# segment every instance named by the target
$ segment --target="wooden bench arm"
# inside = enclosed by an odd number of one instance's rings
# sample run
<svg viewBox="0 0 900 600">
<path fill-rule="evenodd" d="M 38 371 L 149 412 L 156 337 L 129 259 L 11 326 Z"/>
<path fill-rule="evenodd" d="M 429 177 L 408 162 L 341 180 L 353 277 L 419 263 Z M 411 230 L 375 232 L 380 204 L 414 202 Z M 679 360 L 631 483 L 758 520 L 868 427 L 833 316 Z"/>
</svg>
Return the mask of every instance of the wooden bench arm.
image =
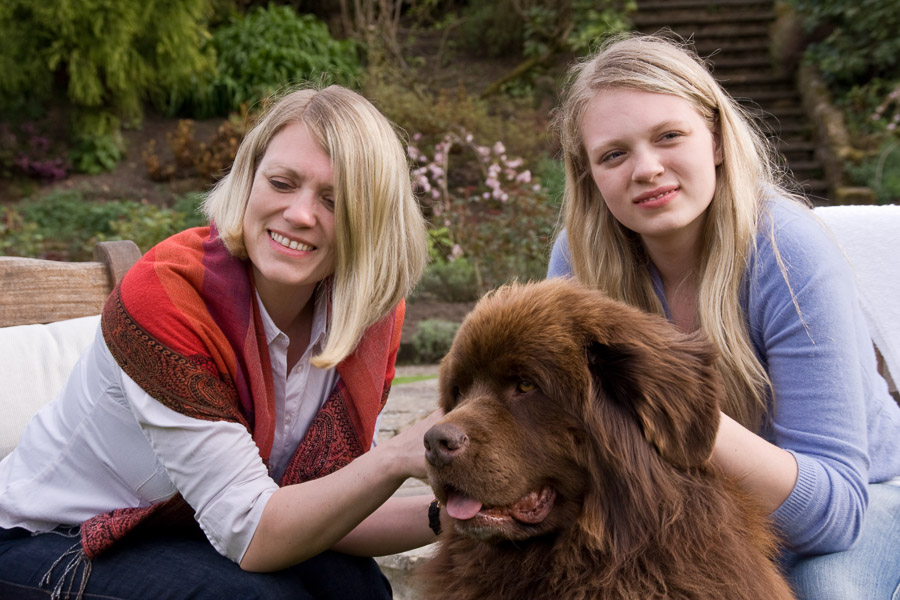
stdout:
<svg viewBox="0 0 900 600">
<path fill-rule="evenodd" d="M 45 323 L 97 314 L 102 310 L 104 302 L 115 285 L 127 271 L 141 256 L 140 250 L 132 240 L 98 242 L 94 250 L 95 262 L 67 262 L 17 257 L 0 257 L 0 327 L 39 323 Z"/>
</svg>

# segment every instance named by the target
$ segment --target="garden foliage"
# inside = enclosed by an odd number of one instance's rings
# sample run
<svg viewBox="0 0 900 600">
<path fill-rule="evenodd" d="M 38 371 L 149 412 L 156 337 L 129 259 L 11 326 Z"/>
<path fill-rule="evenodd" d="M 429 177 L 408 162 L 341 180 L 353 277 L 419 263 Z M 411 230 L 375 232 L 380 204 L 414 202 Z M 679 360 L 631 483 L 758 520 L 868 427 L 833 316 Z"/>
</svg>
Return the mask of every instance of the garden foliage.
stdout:
<svg viewBox="0 0 900 600">
<path fill-rule="evenodd" d="M 885 2 L 881 0 L 788 0 L 802 16 L 806 29 L 813 39 L 804 56 L 822 72 L 838 104 L 842 107 L 856 144 L 868 152 L 868 158 L 859 164 L 848 164 L 848 170 L 855 184 L 868 186 L 874 189 L 880 202 L 893 202 L 900 199 L 900 117 L 900 38 L 896 35 L 900 26 L 900 2 Z"/>
<path fill-rule="evenodd" d="M 257 102 L 286 87 L 308 81 L 319 83 L 336 83 L 353 87 L 361 71 L 355 43 L 349 40 L 339 41 L 332 38 L 325 24 L 308 14 L 298 14 L 291 6 L 270 4 L 266 7 L 256 6 L 245 15 L 238 15 L 213 33 L 210 45 L 216 57 L 216 68 L 211 78 L 196 89 L 196 93 L 185 97 L 184 103 L 195 117 L 223 116 Z"/>
<path fill-rule="evenodd" d="M 60 260 L 82 261 L 91 259 L 95 242 L 119 239 L 131 239 L 145 252 L 157 242 L 186 228 L 205 224 L 205 218 L 196 210 L 203 195 L 193 194 L 181 197 L 172 209 L 134 201 L 90 202 L 80 192 L 57 192 L 43 197 L 0 208 L 0 255 L 30 256 Z"/>
<path fill-rule="evenodd" d="M 424 319 L 417 324 L 417 328 L 410 340 L 411 352 L 412 356 L 404 357 L 397 357 L 412 362 L 426 364 L 433 364 L 439 362 L 449 350 L 460 324 L 458 323 L 441 319 Z"/>
<path fill-rule="evenodd" d="M 144 3 L 138 0 L 57 0 L 52 8 L 26 0 L 9 0 L 0 7 L 0 31 L 11 43 L 0 47 L 0 66 L 10 76 L 0 81 L 0 109 L 34 118 L 55 101 L 65 96 L 63 111 L 74 115 L 77 133 L 68 140 L 72 155 L 64 157 L 31 126 L 0 129 L 10 148 L 0 148 L 0 176 L 59 177 L 71 169 L 89 171 L 110 167 L 120 158 L 117 134 L 121 122 L 137 122 L 145 105 L 181 118 L 162 144 L 145 146 L 142 156 L 149 177 L 158 182 L 177 180 L 179 190 L 191 179 L 205 186 L 226 171 L 260 101 L 283 89 L 308 80 L 320 85 L 333 82 L 360 88 L 403 132 L 411 164 L 410 175 L 429 226 L 431 264 L 411 298 L 467 303 L 506 281 L 543 278 L 558 214 L 562 175 L 547 128 L 545 100 L 525 84 L 516 96 L 501 92 L 486 100 L 460 86 L 454 88 L 433 82 L 426 57 L 399 55 L 414 47 L 371 43 L 379 32 L 358 26 L 357 41 L 336 41 L 322 22 L 294 10 L 297 3 L 267 4 L 257 0 L 185 0 L 173 3 Z M 176 231 L 204 223 L 196 207 L 203 193 L 182 196 L 170 206 L 128 200 L 96 201 L 88 193 L 54 192 L 0 208 L 0 253 L 87 261 L 97 240 L 131 238 L 144 250 Z M 383 0 L 378 6 L 393 17 L 430 9 L 450 30 L 458 31 L 479 10 L 492 19 L 510 16 L 515 4 L 517 21 L 501 21 L 500 29 L 514 34 L 516 53 L 524 57 L 585 49 L 595 35 L 623 27 L 622 12 L 612 8 L 632 6 L 632 1 L 518 0 L 486 3 L 434 0 L 405 7 L 399 0 Z M 415 341 L 418 360 L 434 360 L 445 352 L 455 332 L 455 323 L 422 323 Z M 199 139 L 193 118 L 229 116 L 210 140 Z M 396 21 L 393 42 L 402 43 Z M 500 35 L 484 41 L 500 44 Z"/>
<path fill-rule="evenodd" d="M 107 168 L 119 158 L 118 132 L 121 121 L 133 122 L 140 120 L 146 101 L 163 108 L 174 95 L 183 94 L 194 86 L 198 75 L 212 68 L 212 55 L 201 51 L 201 43 L 205 35 L 210 0 L 181 0 L 177 2 L 147 2 L 143 0 L 57 0 L 50 2 L 27 0 L 4 0 L 0 5 L 0 71 L 0 111 L 21 113 L 34 117 L 42 114 L 50 100 L 58 96 L 65 97 L 70 107 L 74 134 L 77 138 L 75 162 L 79 170 L 91 171 Z"/>
<path fill-rule="evenodd" d="M 509 155 L 502 140 L 489 145 L 480 144 L 472 133 L 460 129 L 446 133 L 432 148 L 420 148 L 421 134 L 414 135 L 408 146 L 408 154 L 414 165 L 412 172 L 414 189 L 418 192 L 421 204 L 432 225 L 432 232 L 443 232 L 439 245 L 432 234 L 432 245 L 437 263 L 452 263 L 462 257 L 466 258 L 466 272 L 470 267 L 478 295 L 514 278 L 530 279 L 543 278 L 552 233 L 556 222 L 557 208 L 549 200 L 547 192 L 521 158 Z M 452 268 L 446 268 L 447 276 L 459 277 Z"/>
<path fill-rule="evenodd" d="M 900 74 L 900 36 L 896 35 L 900 27 L 900 2 L 880 0 L 787 0 L 803 17 L 806 30 L 821 38 L 813 42 L 807 50 L 807 57 L 817 65 L 832 86 L 848 88 L 874 78 L 897 78 Z"/>
<path fill-rule="evenodd" d="M 603 35 L 626 30 L 629 26 L 627 15 L 636 8 L 636 3 L 631 0 L 499 0 L 495 2 L 470 2 L 463 8 L 461 20 L 462 40 L 468 48 L 494 56 L 518 54 L 524 57 L 541 56 L 557 52 L 586 53 L 593 42 Z M 486 30 L 492 34 L 485 35 Z"/>
</svg>

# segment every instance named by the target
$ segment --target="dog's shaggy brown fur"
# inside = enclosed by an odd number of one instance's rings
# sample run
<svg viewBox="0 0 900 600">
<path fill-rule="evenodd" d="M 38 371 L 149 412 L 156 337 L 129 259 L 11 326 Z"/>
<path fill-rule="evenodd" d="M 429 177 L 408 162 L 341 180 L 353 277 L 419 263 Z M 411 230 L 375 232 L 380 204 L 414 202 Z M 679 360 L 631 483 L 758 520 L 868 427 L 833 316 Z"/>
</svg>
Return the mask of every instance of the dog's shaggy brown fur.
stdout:
<svg viewBox="0 0 900 600">
<path fill-rule="evenodd" d="M 440 401 L 447 415 L 425 435 L 430 484 L 454 522 L 441 536 L 435 557 L 419 574 L 425 597 L 445 600 L 506 599 L 684 599 L 773 600 L 793 597 L 774 562 L 777 543 L 762 512 L 708 463 L 719 422 L 718 404 L 723 392 L 710 345 L 697 335 L 683 335 L 659 317 L 643 313 L 564 279 L 506 287 L 483 299 L 465 321 L 440 369 Z"/>
</svg>

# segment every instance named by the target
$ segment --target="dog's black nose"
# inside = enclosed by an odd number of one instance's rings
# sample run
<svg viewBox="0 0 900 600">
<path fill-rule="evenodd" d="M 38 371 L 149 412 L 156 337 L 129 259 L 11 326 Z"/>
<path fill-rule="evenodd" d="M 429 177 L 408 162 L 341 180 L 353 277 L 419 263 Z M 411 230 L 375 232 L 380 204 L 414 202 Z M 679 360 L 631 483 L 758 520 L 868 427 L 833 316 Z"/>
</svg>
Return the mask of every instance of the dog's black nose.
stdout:
<svg viewBox="0 0 900 600">
<path fill-rule="evenodd" d="M 457 456 L 466 450 L 469 441 L 468 436 L 457 426 L 447 423 L 439 423 L 427 431 L 424 437 L 424 443 L 426 450 L 426 459 L 432 465 L 438 467 L 447 465 Z"/>
</svg>

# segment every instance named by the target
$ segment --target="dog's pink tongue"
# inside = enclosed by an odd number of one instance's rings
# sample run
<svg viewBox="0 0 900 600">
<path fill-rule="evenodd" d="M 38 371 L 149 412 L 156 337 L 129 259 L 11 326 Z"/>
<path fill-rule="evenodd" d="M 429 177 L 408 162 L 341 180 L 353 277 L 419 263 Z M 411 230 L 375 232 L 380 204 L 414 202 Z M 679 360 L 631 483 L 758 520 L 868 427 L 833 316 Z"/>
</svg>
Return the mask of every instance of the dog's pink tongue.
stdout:
<svg viewBox="0 0 900 600">
<path fill-rule="evenodd" d="M 447 499 L 446 508 L 449 515 L 458 520 L 468 520 L 476 516 L 482 507 L 482 503 L 464 494 L 455 491 L 449 493 Z"/>
</svg>

